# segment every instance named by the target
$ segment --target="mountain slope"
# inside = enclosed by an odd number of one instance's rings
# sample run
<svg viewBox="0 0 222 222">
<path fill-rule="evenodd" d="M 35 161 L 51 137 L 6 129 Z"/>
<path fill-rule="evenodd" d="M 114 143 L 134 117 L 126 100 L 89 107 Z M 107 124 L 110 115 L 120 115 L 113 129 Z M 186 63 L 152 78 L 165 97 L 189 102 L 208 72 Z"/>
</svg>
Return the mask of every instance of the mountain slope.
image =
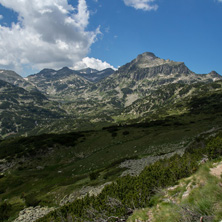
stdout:
<svg viewBox="0 0 222 222">
<path fill-rule="evenodd" d="M 160 222 L 164 221 L 169 222 L 184 221 L 186 222 L 191 221 L 198 222 L 202 220 L 208 222 L 217 221 L 221 221 L 222 206 L 221 195 L 221 188 L 222 162 L 216 161 L 210 161 L 206 158 L 203 158 L 201 162 L 202 163 L 200 169 L 194 174 L 187 178 L 180 180 L 177 185 L 169 187 L 160 191 L 153 199 L 155 199 L 153 206 L 148 208 L 135 210 L 134 214 L 126 221 L 130 222 L 141 221 Z M 212 173 L 216 171 L 217 174 Z"/>
<path fill-rule="evenodd" d="M 40 91 L 50 96 L 61 98 L 65 98 L 74 103 L 70 107 L 74 106 L 80 102 L 84 108 L 81 113 L 83 113 L 88 109 L 84 107 L 92 107 L 91 111 L 97 107 L 102 107 L 101 112 L 105 110 L 109 112 L 112 110 L 122 109 L 131 105 L 136 101 L 152 94 L 152 91 L 156 90 L 161 87 L 174 83 L 191 84 L 200 82 L 207 83 L 216 81 L 222 79 L 222 77 L 214 71 L 208 74 L 196 74 L 188 69 L 183 62 L 173 62 L 175 61 L 161 59 L 157 57 L 152 53 L 147 52 L 140 55 L 135 59 L 123 66 L 113 73 L 113 69 L 107 69 L 99 72 L 99 71 L 91 69 L 86 69 L 75 71 L 65 68 L 57 71 L 46 69 L 35 75 L 28 76 L 29 81 L 36 85 Z"/>
<path fill-rule="evenodd" d="M 86 69 L 75 71 L 77 70 L 72 70 L 66 67 L 59 70 L 44 69 L 38 73 L 33 75 L 28 76 L 28 81 L 37 86 L 39 90 L 49 96 L 56 96 L 61 97 L 61 96 L 71 99 L 69 100 L 74 100 L 79 97 L 84 97 L 85 90 L 93 86 L 92 82 L 97 82 L 103 79 L 112 74 L 115 71 L 111 69 L 107 69 L 100 71 L 93 69 L 88 68 Z"/>
<path fill-rule="evenodd" d="M 163 116 L 172 115 L 176 115 L 189 112 L 192 108 L 187 105 L 196 98 L 206 97 L 214 94 L 219 96 L 215 102 L 220 103 L 221 99 L 222 91 L 222 81 L 218 81 L 210 83 L 200 83 L 188 84 L 176 83 L 165 85 L 156 90 L 154 90 L 147 96 L 137 100 L 131 105 L 125 108 L 121 113 L 121 114 L 115 117 L 119 120 L 126 120 L 139 118 L 134 121 L 140 121 L 144 118 L 154 119 Z"/>
<path fill-rule="evenodd" d="M 47 125 L 50 121 L 60 118 L 65 115 L 65 111 L 59 108 L 57 103 L 53 103 L 48 100 L 44 95 L 37 91 L 35 92 L 29 92 L 24 89 L 10 84 L 4 81 L 0 80 L 0 135 L 5 137 L 11 135 L 21 133 L 25 133 L 31 130 L 37 126 L 43 124 Z"/>
<path fill-rule="evenodd" d="M 222 146 L 221 133 L 216 138 L 209 132 L 197 137 L 195 141 L 189 144 L 188 148 L 183 155 L 175 155 L 168 159 L 161 159 L 152 164 L 148 165 L 137 177 L 127 176 L 119 178 L 111 184 L 106 186 L 101 193 L 96 196 L 87 195 L 80 200 L 76 200 L 71 203 L 61 207 L 50 213 L 38 221 L 57 221 L 58 219 L 67 221 L 71 220 L 78 221 L 113 221 L 125 221 L 128 217 L 135 209 L 142 208 L 149 207 L 156 206 L 156 210 L 161 216 L 157 220 L 153 220 L 156 212 L 147 212 L 146 220 L 158 222 L 167 221 L 171 222 L 182 221 L 187 221 L 197 222 L 203 217 L 204 221 L 220 221 L 221 217 L 221 178 L 217 179 L 210 176 L 206 167 L 200 167 L 200 164 L 207 160 L 206 156 L 211 156 L 212 151 L 218 156 L 213 158 L 221 157 L 222 153 L 218 148 Z M 189 187 L 195 191 L 191 193 L 189 200 L 180 205 L 176 200 L 175 196 L 183 194 L 184 185 L 181 187 L 177 186 L 178 189 L 173 190 L 178 182 L 182 177 L 185 182 L 185 187 Z M 169 187 L 169 194 L 173 192 L 173 196 L 167 195 L 163 197 L 163 188 Z M 195 175 L 196 179 L 186 178 L 197 172 L 199 167 L 201 172 L 199 172 Z M 167 207 L 169 211 L 164 211 Z M 215 146 L 212 148 L 212 143 Z M 205 158 L 202 157 L 204 153 Z"/>
<path fill-rule="evenodd" d="M 124 171 L 129 170 L 136 172 L 141 172 L 145 166 L 164 158 L 169 157 L 176 153 L 182 154 L 189 146 L 202 157 L 202 153 L 201 149 L 206 142 L 209 135 L 215 135 L 220 131 L 222 122 L 221 115 L 221 109 L 218 109 L 216 113 L 198 113 L 181 115 L 154 121 L 126 126 L 116 126 L 104 128 L 102 130 L 94 131 L 76 132 L 64 134 L 46 134 L 24 138 L 17 138 L 8 140 L 0 141 L 0 169 L 3 173 L 3 178 L 0 178 L 0 185 L 1 189 L 0 196 L 3 200 L 8 199 L 7 202 L 13 205 L 17 214 L 19 209 L 23 209 L 25 205 L 31 204 L 35 205 L 36 203 L 42 206 L 59 206 L 63 199 L 73 201 L 78 195 L 85 194 L 81 188 L 84 186 L 95 186 L 100 185 L 118 178 Z M 127 187 L 135 183 L 135 178 L 123 177 L 123 181 L 127 181 L 124 188 L 125 194 L 120 188 L 115 190 L 125 195 L 129 191 L 128 197 L 132 194 L 137 195 L 135 185 L 133 193 Z M 192 164 L 188 166 L 193 170 Z M 148 190 L 143 190 L 144 194 Z M 187 160 L 190 160 L 189 155 Z"/>
<path fill-rule="evenodd" d="M 161 59 L 157 57 L 152 53 L 143 53 L 129 63 L 119 68 L 114 74 L 98 83 L 97 88 L 94 94 L 96 96 L 97 93 L 104 94 L 103 99 L 109 100 L 112 98 L 120 101 L 124 106 L 128 106 L 138 99 L 149 95 L 152 91 L 157 89 L 165 85 L 174 83 L 178 83 L 191 84 L 201 82 L 211 82 L 222 79 L 220 75 L 215 72 L 212 72 L 209 74 L 204 75 L 196 74 L 187 68 L 184 63 Z"/>
<path fill-rule="evenodd" d="M 85 89 L 89 87 L 91 84 L 89 81 L 79 76 L 77 71 L 71 70 L 69 68 L 65 67 L 57 71 L 50 69 L 45 69 L 38 73 L 34 75 L 28 76 L 28 81 L 32 82 L 41 92 L 47 95 L 55 97 L 63 97 L 63 99 L 67 98 L 78 97 L 79 93 L 81 95 L 84 93 Z"/>
<path fill-rule="evenodd" d="M 114 73 L 114 70 L 110 68 L 105 69 L 100 71 L 94 69 L 86 68 L 88 69 L 78 70 L 79 74 L 77 75 L 79 75 L 90 81 L 94 82 L 98 82 Z"/>
<path fill-rule="evenodd" d="M 35 86 L 31 84 L 22 77 L 15 72 L 10 70 L 6 70 L 0 69 L 0 80 L 2 80 L 6 82 L 10 83 L 16 86 L 18 86 L 25 89 L 29 91 L 32 90 L 36 90 Z"/>
</svg>

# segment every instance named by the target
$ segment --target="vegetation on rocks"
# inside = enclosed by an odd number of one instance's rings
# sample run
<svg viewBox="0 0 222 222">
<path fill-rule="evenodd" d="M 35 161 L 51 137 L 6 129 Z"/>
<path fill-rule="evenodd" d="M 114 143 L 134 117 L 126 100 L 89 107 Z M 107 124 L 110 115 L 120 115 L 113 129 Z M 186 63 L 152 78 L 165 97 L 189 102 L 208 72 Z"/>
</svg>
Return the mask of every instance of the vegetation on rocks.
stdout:
<svg viewBox="0 0 222 222">
<path fill-rule="evenodd" d="M 138 208 L 151 207 L 156 205 L 158 200 L 156 196 L 159 190 L 177 184 L 179 179 L 188 177 L 197 171 L 199 167 L 199 162 L 203 157 L 203 155 L 209 155 L 213 149 L 209 148 L 211 143 L 217 142 L 222 136 L 207 140 L 207 145 L 203 147 L 198 147 L 199 142 L 194 143 L 185 153 L 182 157 L 176 155 L 167 160 L 160 160 L 150 166 L 146 167 L 140 175 L 136 177 L 129 176 L 123 177 L 118 179 L 110 185 L 107 185 L 97 197 L 93 196 L 91 197 L 87 196 L 81 200 L 77 200 L 53 212 L 38 221 L 101 221 L 105 218 L 113 218 L 118 220 L 127 218 L 129 214 L 133 210 Z M 187 207 L 181 207 L 181 213 L 178 209 L 174 210 L 171 217 L 163 216 L 155 221 L 163 221 L 163 217 L 167 217 L 166 221 L 177 221 L 175 217 L 186 217 L 191 219 L 191 221 L 195 221 L 202 216 L 209 216 L 215 219 L 220 215 L 220 210 L 214 209 L 214 204 L 222 199 L 218 196 L 210 202 L 203 196 L 201 200 L 201 195 L 207 194 L 211 194 L 212 186 L 206 187 L 200 190 L 200 193 L 195 193 L 190 199 L 191 204 L 197 204 L 196 209 L 197 213 L 193 212 Z M 213 191 L 216 194 L 222 188 L 219 188 Z M 160 210 L 160 214 L 165 213 Z M 174 207 L 178 208 L 177 203 Z M 193 147 L 195 144 L 197 147 Z M 189 221 L 187 218 L 185 221 Z"/>
</svg>

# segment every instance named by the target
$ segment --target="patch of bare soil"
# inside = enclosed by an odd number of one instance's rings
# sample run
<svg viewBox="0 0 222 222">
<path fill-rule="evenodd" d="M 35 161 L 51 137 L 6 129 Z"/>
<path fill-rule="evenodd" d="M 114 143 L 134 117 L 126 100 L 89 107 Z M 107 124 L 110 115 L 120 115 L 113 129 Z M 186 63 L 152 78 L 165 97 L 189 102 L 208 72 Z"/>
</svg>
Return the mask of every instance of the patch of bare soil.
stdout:
<svg viewBox="0 0 222 222">
<path fill-rule="evenodd" d="M 222 172 L 222 162 L 221 162 L 218 164 L 213 168 L 211 168 L 210 173 L 215 176 L 219 178 L 221 178 Z"/>
</svg>

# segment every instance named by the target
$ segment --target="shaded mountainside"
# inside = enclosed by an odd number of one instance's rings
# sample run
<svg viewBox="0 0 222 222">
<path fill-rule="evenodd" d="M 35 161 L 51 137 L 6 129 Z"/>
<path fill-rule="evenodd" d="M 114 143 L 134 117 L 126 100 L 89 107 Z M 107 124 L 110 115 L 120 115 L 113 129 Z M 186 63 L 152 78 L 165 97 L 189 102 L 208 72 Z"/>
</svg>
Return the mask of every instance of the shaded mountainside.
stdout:
<svg viewBox="0 0 222 222">
<path fill-rule="evenodd" d="M 145 166 L 164 158 L 170 158 L 176 153 L 183 154 L 186 149 L 190 148 L 192 152 L 196 152 L 198 158 L 202 158 L 203 148 L 208 142 L 209 136 L 219 135 L 222 123 L 221 113 L 221 109 L 214 113 L 197 112 L 171 117 L 167 117 L 164 119 L 126 126 L 116 126 L 103 128 L 103 130 L 93 131 L 77 132 L 65 134 L 47 134 L 23 138 L 19 138 L 4 140 L 0 142 L 0 168 L 2 172 L 0 180 L 0 198 L 12 206 L 9 216 L 13 219 L 18 215 L 18 211 L 23 209 L 26 206 L 50 206 L 59 207 L 66 199 L 65 203 L 72 202 L 78 197 L 85 194 L 82 187 L 89 187 L 98 186 L 117 179 L 125 171 L 129 169 L 137 172 L 141 172 Z M 133 204 L 137 207 L 148 204 L 146 197 L 150 196 L 149 187 L 151 179 L 150 176 L 146 181 L 142 175 L 141 179 L 127 176 L 119 179 L 118 186 L 114 183 L 111 187 L 106 189 L 108 196 L 101 194 L 101 198 L 116 198 L 123 197 L 123 206 L 118 213 L 111 212 L 111 215 L 119 216 L 128 213 L 124 209 L 131 209 Z M 188 167 L 181 165 L 180 171 L 175 172 L 178 177 L 183 176 L 187 176 L 188 169 L 193 170 L 196 163 L 189 164 L 192 156 L 188 155 L 184 162 L 180 157 L 175 163 L 175 167 L 178 163 L 189 163 Z M 141 202 L 137 202 L 138 199 L 136 190 L 143 192 Z M 104 205 L 98 199 L 98 209 L 96 206 L 96 215 L 99 208 L 103 209 Z M 68 207 L 70 215 L 73 209 L 88 209 L 83 207 Z M 172 185 L 175 178 L 166 181 L 163 176 L 162 182 L 167 181 Z M 129 201 L 133 194 L 134 202 Z M 82 210 L 80 215 L 73 214 L 79 218 L 82 214 Z M 167 163 L 162 162 L 163 166 L 167 166 Z M 217 152 L 221 152 L 215 149 L 212 153 Z M 163 169 L 161 164 L 158 169 Z M 142 186 L 138 190 L 138 184 Z M 86 212 L 87 217 L 91 215 Z M 141 164 L 144 160 L 146 164 Z M 148 188 L 143 190 L 144 186 Z M 156 190 L 156 184 L 159 180 L 154 185 Z M 93 190 L 91 187 L 88 191 Z M 125 166 L 120 168 L 120 165 Z M 150 175 L 144 172 L 143 174 Z M 117 201 L 116 204 L 121 203 Z"/>
<path fill-rule="evenodd" d="M 0 80 L 0 128 L 2 136 L 8 136 L 19 133 L 25 133 L 31 130 L 37 126 L 40 125 L 49 123 L 53 120 L 63 117 L 65 113 L 65 111 L 59 108 L 58 104 L 55 101 L 54 103 L 48 100 L 44 95 L 37 91 L 29 92 L 24 89 L 10 84 L 4 81 Z"/>
<path fill-rule="evenodd" d="M 213 178 L 209 173 L 208 168 L 199 166 L 209 159 L 206 156 L 213 160 L 219 157 L 221 158 L 222 152 L 221 148 L 222 142 L 221 132 L 214 132 L 214 135 L 209 132 L 197 137 L 187 148 L 182 156 L 175 155 L 167 159 L 161 159 L 148 166 L 142 171 L 140 175 L 136 177 L 130 176 L 121 177 L 117 179 L 112 183 L 106 186 L 97 196 L 91 195 L 86 195 L 82 199 L 77 199 L 72 202 L 58 208 L 38 221 L 93 221 L 125 221 L 134 210 L 141 208 L 149 207 L 153 207 L 155 211 L 147 211 L 146 217 L 147 221 L 156 221 L 154 222 L 170 221 L 174 222 L 179 221 L 200 221 L 201 217 L 206 221 L 220 221 L 221 217 L 221 178 Z M 186 200 L 181 203 L 176 200 L 184 194 L 183 199 L 185 195 L 184 189 L 188 189 L 186 193 Z M 178 184 L 178 180 L 183 178 L 188 178 L 184 180 L 185 184 L 174 187 L 171 187 Z M 169 188 L 169 194 L 165 195 L 163 188 Z M 199 172 L 192 176 L 199 168 Z M 196 179 L 191 179 L 196 176 Z M 136 221 L 135 219 L 130 221 Z"/>
<path fill-rule="evenodd" d="M 36 87 L 28 81 L 23 78 L 15 72 L 10 70 L 6 70 L 0 69 L 0 80 L 2 80 L 6 82 L 11 83 L 13 85 L 21 87 L 29 91 L 34 90 L 36 90 Z"/>
</svg>

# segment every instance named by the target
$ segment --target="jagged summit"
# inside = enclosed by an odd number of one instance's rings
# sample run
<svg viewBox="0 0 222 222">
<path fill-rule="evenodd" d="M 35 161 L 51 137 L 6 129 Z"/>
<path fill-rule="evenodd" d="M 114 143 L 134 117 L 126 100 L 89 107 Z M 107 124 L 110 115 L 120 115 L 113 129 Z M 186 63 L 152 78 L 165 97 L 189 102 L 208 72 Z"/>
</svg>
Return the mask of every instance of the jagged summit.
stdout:
<svg viewBox="0 0 222 222">
<path fill-rule="evenodd" d="M 43 74 L 44 73 L 55 71 L 54 69 L 44 68 L 44 69 L 39 72 L 39 73 Z"/>
<path fill-rule="evenodd" d="M 132 61 L 131 64 L 139 68 L 148 68 L 152 67 L 159 66 L 167 64 L 172 65 L 180 65 L 184 63 L 182 62 L 177 62 L 167 59 L 167 60 L 157 57 L 154 53 L 150 52 L 146 52 L 137 56 L 137 58 Z"/>
<path fill-rule="evenodd" d="M 154 53 L 150 52 L 145 52 L 143 53 L 138 55 L 136 59 L 138 61 L 143 60 L 147 61 L 148 60 L 153 60 L 159 58 L 157 57 L 156 56 Z"/>
<path fill-rule="evenodd" d="M 212 77 L 217 77 L 221 78 L 221 75 L 217 73 L 217 72 L 213 70 L 214 71 L 212 71 L 207 75 L 210 75 Z"/>
<path fill-rule="evenodd" d="M 15 72 L 11 70 L 0 69 L 0 80 L 2 80 L 11 84 L 17 86 L 21 87 L 29 91 L 32 90 L 36 90 L 35 86 L 34 86 L 27 81 L 25 80 L 27 79 L 25 79 Z"/>
<path fill-rule="evenodd" d="M 69 71 L 72 70 L 67 67 L 64 67 L 61 69 L 57 71 Z"/>
<path fill-rule="evenodd" d="M 90 68 L 83 68 L 85 69 L 81 69 L 77 71 L 80 72 L 82 74 L 91 74 L 97 72 L 98 72 L 98 70 Z"/>
</svg>

